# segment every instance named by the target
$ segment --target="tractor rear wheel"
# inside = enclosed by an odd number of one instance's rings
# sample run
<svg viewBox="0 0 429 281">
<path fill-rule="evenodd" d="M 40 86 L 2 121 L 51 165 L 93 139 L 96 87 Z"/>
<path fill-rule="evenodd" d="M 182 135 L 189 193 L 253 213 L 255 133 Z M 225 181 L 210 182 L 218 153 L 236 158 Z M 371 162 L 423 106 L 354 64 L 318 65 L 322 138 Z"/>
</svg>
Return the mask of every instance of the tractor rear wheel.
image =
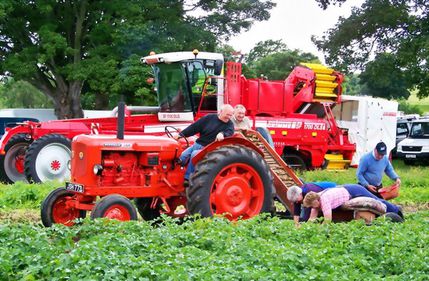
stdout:
<svg viewBox="0 0 429 281">
<path fill-rule="evenodd" d="M 56 134 L 50 134 L 42 137 L 33 142 L 29 147 L 25 159 L 25 174 L 29 182 L 33 182 L 38 183 L 53 180 L 64 181 L 70 179 L 70 171 L 68 165 L 71 158 L 71 141 L 62 135 Z"/>
<path fill-rule="evenodd" d="M 186 189 L 187 197 L 187 208 L 191 215 L 198 213 L 205 217 L 210 217 L 216 214 L 224 214 L 228 219 L 235 220 L 240 218 L 245 219 L 253 217 L 264 212 L 273 212 L 274 208 L 273 198 L 274 194 L 273 190 L 273 180 L 268 166 L 262 157 L 256 152 L 244 146 L 238 145 L 226 145 L 218 148 L 209 153 L 196 165 L 194 174 L 190 180 L 190 186 Z"/>
<path fill-rule="evenodd" d="M 7 183 L 13 183 L 17 181 L 27 181 L 24 172 L 24 164 L 25 154 L 29 145 L 31 144 L 31 139 L 27 138 L 25 134 L 17 134 L 11 138 L 8 142 L 5 147 L 5 155 L 0 156 L 0 181 Z"/>
<path fill-rule="evenodd" d="M 137 208 L 138 212 L 145 221 L 148 221 L 156 219 L 160 217 L 160 207 L 158 203 L 156 209 L 151 208 L 151 205 L 153 198 L 136 198 L 134 201 Z"/>
<path fill-rule="evenodd" d="M 75 224 L 75 220 L 79 218 L 86 218 L 86 211 L 67 207 L 66 200 L 71 200 L 74 195 L 72 192 L 68 191 L 65 188 L 61 187 L 54 190 L 46 197 L 42 203 L 41 208 L 41 216 L 42 222 L 44 226 L 49 227 L 53 224 L 62 224 L 67 226 L 71 226 Z"/>
<path fill-rule="evenodd" d="M 91 219 L 101 218 L 105 218 L 114 219 L 121 221 L 137 220 L 137 214 L 136 210 L 134 206 L 129 199 L 121 195 L 115 194 L 107 195 L 97 202 L 93 209 L 91 213 Z"/>
</svg>

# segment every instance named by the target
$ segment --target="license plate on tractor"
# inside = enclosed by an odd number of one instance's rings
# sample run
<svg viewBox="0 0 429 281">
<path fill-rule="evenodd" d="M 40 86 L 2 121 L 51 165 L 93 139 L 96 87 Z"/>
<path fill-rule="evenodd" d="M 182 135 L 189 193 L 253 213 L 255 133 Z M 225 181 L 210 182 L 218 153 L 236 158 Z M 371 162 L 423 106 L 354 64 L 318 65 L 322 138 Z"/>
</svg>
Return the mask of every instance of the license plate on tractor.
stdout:
<svg viewBox="0 0 429 281">
<path fill-rule="evenodd" d="M 84 186 L 80 184 L 70 183 L 71 182 L 66 182 L 66 190 L 68 190 L 76 192 L 83 193 L 84 191 Z"/>
</svg>

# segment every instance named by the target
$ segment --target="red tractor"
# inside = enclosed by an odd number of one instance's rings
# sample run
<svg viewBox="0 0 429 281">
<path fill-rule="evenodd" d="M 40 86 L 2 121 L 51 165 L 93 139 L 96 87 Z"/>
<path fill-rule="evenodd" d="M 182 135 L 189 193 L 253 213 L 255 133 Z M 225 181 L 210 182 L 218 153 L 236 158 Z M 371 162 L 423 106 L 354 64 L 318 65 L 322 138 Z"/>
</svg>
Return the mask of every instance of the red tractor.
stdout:
<svg viewBox="0 0 429 281">
<path fill-rule="evenodd" d="M 72 141 L 71 182 L 51 192 L 43 202 L 41 211 L 42 221 L 45 226 L 50 226 L 55 223 L 70 226 L 74 224 L 76 219 L 85 217 L 87 211 L 91 211 L 91 218 L 105 217 L 124 221 L 137 219 L 137 213 L 130 199 L 134 198 L 139 214 L 147 221 L 164 214 L 177 217 L 198 213 L 205 217 L 221 214 L 232 220 L 250 218 L 264 212 L 273 212 L 273 200 L 276 193 L 281 202 L 290 207 L 285 196 L 288 185 L 302 183 L 258 133 L 252 131 L 236 134 L 232 137 L 206 146 L 193 160 L 196 165 L 194 174 L 190 179 L 190 186 L 185 188 L 183 184 L 185 169 L 176 162 L 181 153 L 192 141 L 185 138 L 177 141 L 172 138 L 176 128 L 165 127 L 165 136 L 123 136 L 123 125 L 119 125 L 118 136 L 110 135 L 79 135 Z"/>
</svg>

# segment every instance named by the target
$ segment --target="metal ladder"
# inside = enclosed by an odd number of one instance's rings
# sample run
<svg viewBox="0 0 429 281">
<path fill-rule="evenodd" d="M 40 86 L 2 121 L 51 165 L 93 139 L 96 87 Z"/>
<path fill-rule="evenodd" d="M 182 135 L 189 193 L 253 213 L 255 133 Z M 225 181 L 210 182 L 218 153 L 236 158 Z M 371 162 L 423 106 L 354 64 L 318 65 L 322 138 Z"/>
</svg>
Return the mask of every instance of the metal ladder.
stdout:
<svg viewBox="0 0 429 281">
<path fill-rule="evenodd" d="M 287 199 L 287 191 L 290 186 L 295 185 L 302 186 L 302 181 L 298 178 L 294 172 L 283 160 L 277 153 L 262 136 L 262 135 L 255 131 L 248 130 L 242 132 L 243 136 L 257 146 L 263 152 L 265 160 L 269 166 L 271 172 L 274 179 L 274 185 L 276 192 L 276 197 L 291 213 L 293 208 L 293 204 Z"/>
</svg>

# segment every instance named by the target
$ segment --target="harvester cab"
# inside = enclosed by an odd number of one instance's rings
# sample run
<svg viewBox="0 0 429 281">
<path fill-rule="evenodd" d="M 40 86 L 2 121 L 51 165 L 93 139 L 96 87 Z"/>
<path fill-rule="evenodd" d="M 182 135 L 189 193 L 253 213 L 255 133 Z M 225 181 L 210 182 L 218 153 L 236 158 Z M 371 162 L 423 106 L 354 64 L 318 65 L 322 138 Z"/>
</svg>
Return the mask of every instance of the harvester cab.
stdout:
<svg viewBox="0 0 429 281">
<path fill-rule="evenodd" d="M 201 52 L 194 50 L 194 52 L 177 52 L 151 55 L 143 58 L 142 62 L 152 66 L 156 85 L 155 89 L 157 93 L 160 110 L 158 117 L 160 121 L 193 121 L 198 114 L 206 114 L 210 112 L 217 112 L 217 109 L 224 103 L 222 98 L 224 93 L 223 68 L 224 61 L 221 54 Z"/>
</svg>

